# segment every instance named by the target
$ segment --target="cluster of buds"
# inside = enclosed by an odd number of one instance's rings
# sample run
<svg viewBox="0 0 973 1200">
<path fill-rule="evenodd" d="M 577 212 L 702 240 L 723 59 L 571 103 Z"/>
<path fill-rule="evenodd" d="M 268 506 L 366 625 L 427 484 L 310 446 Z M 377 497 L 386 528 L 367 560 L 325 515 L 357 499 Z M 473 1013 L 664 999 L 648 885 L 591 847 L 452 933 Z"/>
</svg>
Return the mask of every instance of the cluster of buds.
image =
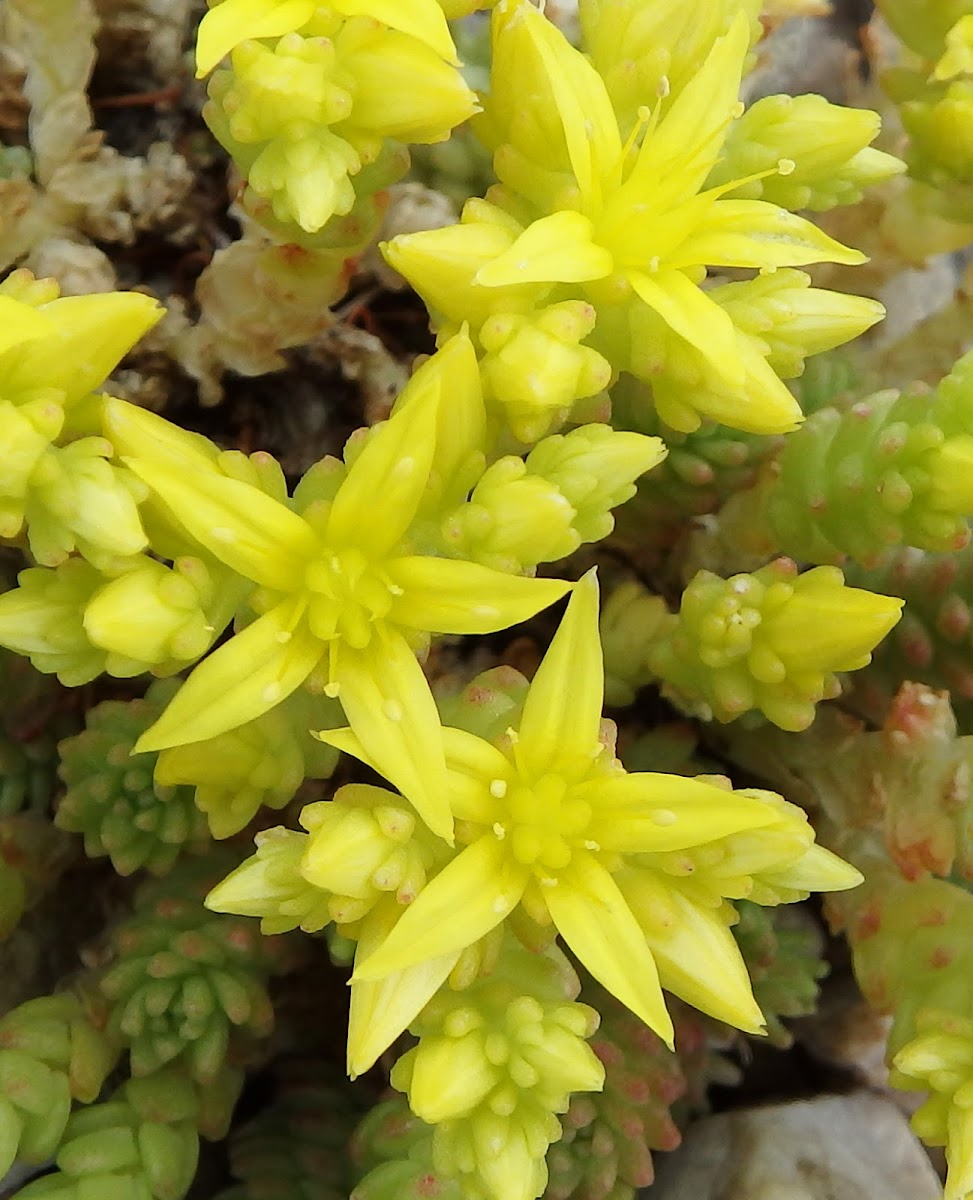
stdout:
<svg viewBox="0 0 973 1200">
<path fill-rule="evenodd" d="M 782 729 L 801 730 L 812 724 L 817 702 L 841 691 L 835 672 L 855 670 L 869 663 L 871 650 L 897 622 L 903 601 L 846 586 L 840 569 L 821 566 L 799 575 L 792 560 L 779 559 L 753 573 L 723 579 L 707 571 L 699 572 L 684 590 L 679 613 L 655 624 L 643 653 L 646 664 L 679 704 L 726 723 L 756 708 Z"/>
<path fill-rule="evenodd" d="M 440 142 L 477 110 L 476 98 L 461 76 L 443 12 L 435 0 L 420 0 L 406 13 L 387 3 L 359 4 L 338 0 L 326 6 L 224 0 L 214 5 L 201 24 L 197 41 L 197 66 L 202 77 L 229 54 L 230 66 L 213 74 L 204 116 L 212 131 L 237 162 L 254 194 L 268 202 L 278 222 L 289 222 L 314 235 L 334 216 L 346 216 L 395 179 L 394 151 L 386 151 L 387 139 L 420 143 Z M 359 178 L 369 166 L 373 177 Z"/>
</svg>

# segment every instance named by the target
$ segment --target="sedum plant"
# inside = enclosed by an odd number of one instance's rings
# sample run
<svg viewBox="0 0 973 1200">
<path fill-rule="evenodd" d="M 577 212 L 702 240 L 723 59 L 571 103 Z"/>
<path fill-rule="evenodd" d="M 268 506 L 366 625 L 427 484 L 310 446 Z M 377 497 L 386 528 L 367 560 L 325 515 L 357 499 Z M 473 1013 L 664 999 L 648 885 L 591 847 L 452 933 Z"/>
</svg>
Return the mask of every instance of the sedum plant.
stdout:
<svg viewBox="0 0 973 1200">
<path fill-rule="evenodd" d="M 141 290 L 68 295 L 22 266 L 0 283 L 0 537 L 8 585 L 0 594 L 0 643 L 51 706 L 36 729 L 4 658 L 0 868 L 5 934 L 68 868 L 91 872 L 102 933 L 66 986 L 0 1017 L 0 1164 L 54 1162 L 24 1198 L 182 1200 L 193 1185 L 200 1139 L 230 1136 L 228 1198 L 351 1194 L 357 1200 L 630 1200 L 720 1067 L 712 1050 L 728 1028 L 787 1044 L 786 1018 L 813 1010 L 823 962 L 813 916 L 785 908 L 820 892 L 870 1002 L 891 1012 L 894 1080 L 930 1094 L 913 1121 L 921 1135 L 947 1147 L 949 1200 L 973 1196 L 969 1119 L 969 734 L 966 724 L 972 370 L 965 356 L 931 380 L 925 360 L 896 382 L 854 345 L 884 314 L 878 300 L 847 289 L 870 238 L 855 216 L 881 206 L 888 244 L 904 248 L 908 212 L 951 248 L 970 216 L 965 142 L 951 137 L 973 75 L 969 6 L 892 0 L 880 5 L 912 57 L 883 83 L 904 133 L 877 146 L 881 115 L 809 95 L 739 100 L 764 30 L 804 6 L 736 0 L 579 0 L 575 23 L 524 0 L 212 0 L 193 34 L 197 76 L 209 78 L 202 117 L 233 166 L 241 239 L 221 248 L 198 281 L 198 314 L 173 294 L 169 312 Z M 370 400 L 350 437 L 341 415 L 299 460 L 202 433 L 192 406 L 162 408 L 181 362 L 212 404 L 223 368 L 272 378 L 272 408 L 287 418 L 330 344 Z M 362 262 L 424 302 L 436 341 L 411 373 L 368 328 L 378 287 L 361 283 Z M 411 144 L 467 198 L 455 222 L 417 228 L 395 207 Z M 16 44 L 36 47 L 25 92 L 38 111 L 63 45 L 26 0 L 17 0 Z M 346 1151 L 350 1107 L 327 1065 L 342 1054 L 367 1114 Z M 65 73 L 61 106 L 89 111 L 84 81 Z M 93 11 L 85 0 L 57 0 L 78 18 L 93 56 Z M 170 372 L 160 394 L 138 386 L 159 358 Z M 64 727 L 56 773 L 47 742 Z M 56 185 L 45 167 L 32 197 Z"/>
</svg>

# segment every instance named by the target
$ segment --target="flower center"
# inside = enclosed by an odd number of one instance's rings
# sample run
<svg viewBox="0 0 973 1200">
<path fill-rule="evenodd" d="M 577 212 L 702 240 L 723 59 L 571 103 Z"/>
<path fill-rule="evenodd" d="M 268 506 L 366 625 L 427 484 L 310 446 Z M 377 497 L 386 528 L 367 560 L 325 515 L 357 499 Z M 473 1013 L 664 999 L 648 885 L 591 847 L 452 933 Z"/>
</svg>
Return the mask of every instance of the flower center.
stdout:
<svg viewBox="0 0 973 1200">
<path fill-rule="evenodd" d="M 387 616 L 395 596 L 401 592 L 390 580 L 384 571 L 369 562 L 359 550 L 350 547 L 335 551 L 325 547 L 318 558 L 307 567 L 306 582 L 310 595 L 308 603 L 308 621 L 313 634 L 325 641 L 340 638 L 355 649 L 364 649 L 370 641 L 373 623 Z"/>
<path fill-rule="evenodd" d="M 573 797 L 566 781 L 558 775 L 546 775 L 530 786 L 519 784 L 512 787 L 507 797 L 508 821 L 495 827 L 496 836 L 509 837 L 513 855 L 522 865 L 558 870 L 569 865 L 575 846 L 586 844 L 584 834 L 590 824 L 592 813 L 589 803 Z"/>
</svg>

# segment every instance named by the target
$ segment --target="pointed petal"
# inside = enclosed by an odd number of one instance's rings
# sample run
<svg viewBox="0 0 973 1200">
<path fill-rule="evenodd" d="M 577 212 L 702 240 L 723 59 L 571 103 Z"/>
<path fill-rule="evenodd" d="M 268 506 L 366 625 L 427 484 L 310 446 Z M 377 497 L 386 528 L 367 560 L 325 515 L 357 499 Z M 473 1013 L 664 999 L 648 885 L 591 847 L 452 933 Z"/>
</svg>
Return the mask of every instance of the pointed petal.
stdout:
<svg viewBox="0 0 973 1200">
<path fill-rule="evenodd" d="M 198 30 L 196 48 L 197 78 L 201 78 L 212 70 L 229 53 L 244 40 L 277 37 L 293 31 L 306 23 L 313 14 L 315 6 L 314 0 L 222 0 L 203 17 Z"/>
<path fill-rule="evenodd" d="M 867 262 L 867 256 L 836 241 L 811 222 L 767 201 L 725 199 L 715 203 L 692 235 L 685 240 L 667 260 L 672 267 L 686 267 L 699 265 L 755 268 L 797 266 L 820 262 L 856 265 Z"/>
<path fill-rule="evenodd" d="M 445 17 L 436 0 L 332 0 L 332 7 L 343 15 L 352 16 L 361 15 L 380 21 L 392 28 L 415 38 L 432 49 L 446 61 L 454 65 L 460 65 Z"/>
<path fill-rule="evenodd" d="M 482 463 L 487 444 L 487 425 L 480 373 L 475 350 L 465 328 L 448 341 L 415 372 L 393 407 L 393 415 L 426 390 L 434 391 L 438 398 L 437 434 L 428 487 L 422 499 L 422 513 L 440 520 L 443 509 L 465 502 L 469 490 L 471 461 Z M 448 395 L 448 403 L 442 400 L 444 389 Z"/>
<path fill-rule="evenodd" d="M 550 915 L 566 943 L 595 978 L 661 1037 L 672 1049 L 674 1032 L 659 982 L 656 967 L 641 930 L 612 876 L 589 853 L 576 853 L 569 868 L 560 873 L 557 885 L 544 891 Z"/>
<path fill-rule="evenodd" d="M 375 981 L 356 981 L 351 986 L 348 1039 L 348 1073 L 352 1079 L 368 1070 L 378 1058 L 407 1028 L 444 982 L 458 959 L 460 951 L 454 951 Z M 385 941 L 400 915 L 384 904 L 375 909 L 363 922 L 356 953 L 356 963 L 366 960 Z"/>
<path fill-rule="evenodd" d="M 718 158 L 731 120 L 737 108 L 742 69 L 749 46 L 749 29 L 746 17 L 740 12 L 724 37 L 717 38 L 700 69 L 674 100 L 655 131 L 645 138 L 635 165 L 626 182 L 639 190 L 649 189 L 656 180 L 667 192 L 668 203 L 675 206 L 682 197 L 690 197 L 696 193 Z"/>
<path fill-rule="evenodd" d="M 54 321 L 55 329 L 50 339 L 31 339 L 0 365 L 0 390 L 6 395 L 25 389 L 47 386 L 63 390 L 67 404 L 80 400 L 102 384 L 123 357 L 165 313 L 158 301 L 141 293 L 113 292 L 58 298 L 36 311 Z"/>
<path fill-rule="evenodd" d="M 645 772 L 598 777 L 576 787 L 573 794 L 588 801 L 595 815 L 591 833 L 602 849 L 627 853 L 666 852 L 686 849 L 739 832 L 773 824 L 778 817 L 770 806 L 755 798 L 725 791 L 707 783 L 682 776 Z"/>
<path fill-rule="evenodd" d="M 738 362 L 736 330 L 731 319 L 722 307 L 711 299 L 681 271 L 665 268 L 651 275 L 635 271 L 629 273 L 628 278 L 636 294 L 666 322 L 672 330 L 705 356 L 729 383 L 739 386 L 743 381 L 743 369 Z"/>
<path fill-rule="evenodd" d="M 491 827 L 502 816 L 500 797 L 494 795 L 490 788 L 497 782 L 508 786 L 516 775 L 513 766 L 498 748 L 480 738 L 461 729 L 446 727 L 442 730 L 446 758 L 450 806 L 455 818 Z"/>
<path fill-rule="evenodd" d="M 354 757 L 372 769 L 378 771 L 377 765 L 368 755 L 356 733 L 349 727 L 311 731 L 313 736 L 320 741 Z"/>
<path fill-rule="evenodd" d="M 604 182 L 621 165 L 622 149 L 617 122 L 604 82 L 584 55 L 572 46 L 557 28 L 530 4 L 520 3 L 497 13 L 495 56 L 516 70 L 520 52 L 533 53 L 540 62 L 563 131 L 567 152 L 585 206 L 597 207 Z M 503 54 L 505 40 L 510 42 L 513 52 L 509 57 Z M 518 47 L 517 38 L 526 33 L 526 40 Z"/>
<path fill-rule="evenodd" d="M 696 906 L 674 889 L 668 897 L 676 913 L 672 925 L 661 931 L 656 927 L 645 930 L 647 941 L 657 964 L 663 986 L 699 1010 L 748 1033 L 764 1033 L 765 1021 L 753 995 L 751 983 L 742 955 L 730 930 L 717 911 Z"/>
<path fill-rule="evenodd" d="M 816 843 L 807 849 L 801 857 L 791 864 L 776 871 L 761 872 L 761 881 L 776 887 L 782 887 L 810 893 L 845 890 L 856 887 L 863 882 L 863 876 L 856 868 L 823 846 Z"/>
<path fill-rule="evenodd" d="M 134 750 L 138 753 L 206 740 L 238 727 L 270 711 L 305 681 L 321 658 L 322 645 L 300 621 L 293 630 L 295 606 L 290 600 L 265 614 L 227 642 L 197 666 L 156 722 L 141 736 Z"/>
<path fill-rule="evenodd" d="M 503 629 L 523 621 L 562 598 L 571 588 L 571 584 L 562 580 L 528 578 L 511 575 L 475 563 L 429 556 L 414 556 L 393 560 L 387 569 L 390 578 L 404 593 L 393 602 L 389 620 L 424 632 L 463 634 L 483 634 Z"/>
<path fill-rule="evenodd" d="M 512 859 L 504 842 L 488 834 L 466 848 L 423 888 L 389 935 L 375 953 L 356 965 L 354 980 L 374 980 L 426 961 L 464 949 L 473 944 L 505 919 L 522 898 L 528 878 L 527 870 Z"/>
<path fill-rule="evenodd" d="M 338 695 L 349 722 L 371 764 L 411 802 L 432 831 L 452 843 L 452 818 L 448 803 L 440 718 L 426 679 L 416 657 L 400 634 L 389 632 L 374 636 L 366 649 L 358 651 L 342 645 L 337 660 L 334 682 L 338 684 Z"/>
<path fill-rule="evenodd" d="M 381 559 L 398 543 L 414 518 L 427 485 L 435 447 L 437 417 L 442 389 L 421 390 L 382 426 L 375 430 L 352 465 L 333 502 L 327 525 L 327 541 L 337 547 L 354 546 L 373 559 Z M 428 369 L 434 360 L 429 360 L 422 369 Z"/>
<path fill-rule="evenodd" d="M 219 449 L 206 437 L 180 428 L 157 414 L 116 397 L 106 396 L 102 411 L 103 433 L 111 442 L 117 455 L 150 460 L 161 460 L 184 469 L 214 469 L 219 455 Z"/>
<path fill-rule="evenodd" d="M 0 295 L 0 354 L 13 347 L 35 338 L 47 337 L 57 332 L 57 327 L 51 317 L 33 306 L 4 295 Z"/>
<path fill-rule="evenodd" d="M 525 701 L 518 733 L 518 752 L 527 771 L 536 777 L 572 764 L 591 762 L 600 748 L 599 736 L 602 713 L 604 682 L 603 658 L 598 625 L 599 594 L 596 573 L 592 569 L 576 584 L 562 621 L 533 679 Z"/>
<path fill-rule="evenodd" d="M 578 282 L 601 279 L 613 270 L 613 258 L 610 252 L 592 241 L 593 226 L 590 220 L 579 212 L 569 210 L 555 213 L 532 222 L 505 252 L 478 270 L 473 282 L 486 287 L 503 287 L 526 283 Z"/>
<path fill-rule="evenodd" d="M 284 505 L 253 486 L 212 472 L 187 472 L 168 463 L 126 457 L 125 464 L 152 489 L 181 525 L 216 557 L 244 577 L 277 591 L 294 591 L 304 586 L 306 568 L 320 548 L 311 526 Z"/>
</svg>

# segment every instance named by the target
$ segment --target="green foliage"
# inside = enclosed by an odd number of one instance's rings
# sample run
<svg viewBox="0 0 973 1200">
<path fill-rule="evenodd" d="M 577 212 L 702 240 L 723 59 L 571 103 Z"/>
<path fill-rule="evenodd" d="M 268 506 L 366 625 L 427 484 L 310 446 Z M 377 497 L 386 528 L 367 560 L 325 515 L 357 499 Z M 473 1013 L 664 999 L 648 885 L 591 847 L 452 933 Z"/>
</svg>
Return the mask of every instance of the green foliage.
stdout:
<svg viewBox="0 0 973 1200">
<path fill-rule="evenodd" d="M 59 804 L 55 820 L 60 829 L 85 835 L 85 852 L 91 857 L 109 856 L 118 874 L 128 875 L 143 867 L 158 876 L 167 873 L 183 850 L 200 850 L 205 843 L 205 820 L 194 804 L 192 791 L 185 787 L 160 787 L 153 778 L 156 754 L 132 755 L 132 749 L 141 734 L 155 720 L 178 686 L 175 682 L 160 681 L 152 685 L 144 699 L 129 702 L 107 701 L 87 711 L 84 732 L 61 743 L 59 774 L 67 789 Z"/>
<path fill-rule="evenodd" d="M 74 1101 L 89 1103 L 96 1099 L 118 1056 L 118 1044 L 105 1034 L 78 995 L 66 992 L 25 1002 L 0 1019 L 0 1170 L 5 1174 L 15 1160 L 40 1164 L 50 1158 L 65 1139 Z"/>
<path fill-rule="evenodd" d="M 819 990 L 818 982 L 829 970 L 822 957 L 822 936 L 800 909 L 767 909 L 745 902 L 738 904 L 739 921 L 732 929 L 754 984 L 754 994 L 767 1021 L 769 1038 L 775 1045 L 785 1047 L 792 1043 L 792 1036 L 780 1018 L 804 1016 L 814 1013 Z"/>
<path fill-rule="evenodd" d="M 144 884 L 137 894 L 135 911 L 110 931 L 111 960 L 99 977 L 98 986 L 109 1002 L 108 1030 L 129 1048 L 133 1075 L 146 1076 L 172 1063 L 203 1085 L 215 1080 L 228 1061 L 244 1061 L 272 1028 L 273 1012 L 266 988 L 268 974 L 285 964 L 285 947 L 261 936 L 252 924 L 213 914 L 203 907 L 202 898 L 209 884 L 227 867 L 226 859 L 219 856 L 209 860 L 182 860 L 165 880 Z"/>
</svg>

